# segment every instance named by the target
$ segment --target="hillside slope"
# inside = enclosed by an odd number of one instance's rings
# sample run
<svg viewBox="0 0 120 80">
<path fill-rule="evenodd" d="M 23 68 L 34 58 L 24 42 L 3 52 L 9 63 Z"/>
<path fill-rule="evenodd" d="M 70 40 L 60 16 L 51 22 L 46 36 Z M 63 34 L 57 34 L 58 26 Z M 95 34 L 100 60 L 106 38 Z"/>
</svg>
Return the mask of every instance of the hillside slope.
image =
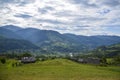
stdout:
<svg viewBox="0 0 120 80">
<path fill-rule="evenodd" d="M 0 36 L 0 52 L 4 52 L 10 50 L 18 50 L 16 49 L 21 50 L 26 50 L 33 49 L 37 49 L 40 48 L 36 46 L 30 42 L 25 40 L 11 39 L 10 39 Z"/>
<path fill-rule="evenodd" d="M 107 57 L 111 57 L 118 56 L 119 55 L 120 57 L 120 43 L 116 44 L 108 46 L 102 46 L 98 48 L 93 51 L 93 55 L 98 56 L 103 56 L 103 55 Z"/>
<path fill-rule="evenodd" d="M 10 30 L 3 27 L 0 27 L 0 36 L 4 36 L 4 37 L 17 39 L 22 39 L 22 37 L 21 36 L 16 34 L 15 32 Z"/>
</svg>

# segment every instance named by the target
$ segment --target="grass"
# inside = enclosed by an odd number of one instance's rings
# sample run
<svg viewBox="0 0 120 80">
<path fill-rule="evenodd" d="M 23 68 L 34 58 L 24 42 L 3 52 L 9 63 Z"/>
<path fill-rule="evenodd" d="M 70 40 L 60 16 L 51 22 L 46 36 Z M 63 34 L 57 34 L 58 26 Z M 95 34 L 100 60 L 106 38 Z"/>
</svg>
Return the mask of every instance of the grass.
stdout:
<svg viewBox="0 0 120 80">
<path fill-rule="evenodd" d="M 103 67 L 92 65 L 85 64 L 81 64 L 65 59 L 55 59 L 53 60 L 49 60 L 41 62 L 40 61 L 35 63 L 27 64 L 21 65 L 23 66 L 15 67 L 11 67 L 10 65 L 12 61 L 13 63 L 13 60 L 9 60 L 6 64 L 0 64 L 0 80 L 120 80 L 120 67 L 118 66 L 113 66 Z"/>
</svg>

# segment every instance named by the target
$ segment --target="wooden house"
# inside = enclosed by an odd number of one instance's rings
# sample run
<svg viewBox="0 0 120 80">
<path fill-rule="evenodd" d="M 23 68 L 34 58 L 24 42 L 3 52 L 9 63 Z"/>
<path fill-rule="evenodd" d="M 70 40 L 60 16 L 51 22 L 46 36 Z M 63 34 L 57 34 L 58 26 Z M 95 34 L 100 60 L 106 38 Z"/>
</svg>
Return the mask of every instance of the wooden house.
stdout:
<svg viewBox="0 0 120 80">
<path fill-rule="evenodd" d="M 22 57 L 21 60 L 22 63 L 32 63 L 36 62 L 36 58 L 34 57 Z"/>
</svg>

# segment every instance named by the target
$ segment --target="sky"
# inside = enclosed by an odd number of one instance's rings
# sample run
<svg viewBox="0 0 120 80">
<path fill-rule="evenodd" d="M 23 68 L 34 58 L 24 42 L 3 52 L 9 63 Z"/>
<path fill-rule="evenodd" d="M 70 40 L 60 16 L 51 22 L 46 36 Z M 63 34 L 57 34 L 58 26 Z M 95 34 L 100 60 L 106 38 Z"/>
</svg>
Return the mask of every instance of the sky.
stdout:
<svg viewBox="0 0 120 80">
<path fill-rule="evenodd" d="M 14 25 L 26 28 L 29 27 L 38 28 L 40 29 L 53 30 L 57 31 L 61 33 L 71 33 L 79 35 L 116 35 L 120 36 L 120 0 L 0 0 L 0 26 L 9 25 Z"/>
</svg>

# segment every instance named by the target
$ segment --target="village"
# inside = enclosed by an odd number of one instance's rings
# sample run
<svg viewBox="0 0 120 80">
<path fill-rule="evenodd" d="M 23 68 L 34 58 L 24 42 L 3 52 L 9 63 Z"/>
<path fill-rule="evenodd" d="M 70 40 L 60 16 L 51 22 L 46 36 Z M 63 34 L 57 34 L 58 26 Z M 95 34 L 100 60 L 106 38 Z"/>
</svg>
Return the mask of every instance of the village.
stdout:
<svg viewBox="0 0 120 80">
<path fill-rule="evenodd" d="M 100 58 L 88 57 L 87 58 L 77 58 L 73 56 L 73 54 L 72 53 L 69 53 L 69 56 L 67 57 L 67 59 L 71 60 L 79 63 L 83 63 L 83 64 L 100 64 L 101 63 L 101 59 Z M 24 57 L 22 57 L 20 60 L 21 61 L 21 63 L 35 63 L 36 61 L 44 61 L 45 60 L 45 58 L 39 57 L 39 58 L 33 57 L 33 56 L 24 56 Z M 53 58 L 51 57 L 51 59 L 55 59 L 55 57 Z M 59 56 L 58 58 L 60 58 Z M 50 57 L 49 57 L 50 60 Z M 56 58 L 57 58 L 57 57 Z M 62 58 L 62 57 L 61 58 Z"/>
</svg>

